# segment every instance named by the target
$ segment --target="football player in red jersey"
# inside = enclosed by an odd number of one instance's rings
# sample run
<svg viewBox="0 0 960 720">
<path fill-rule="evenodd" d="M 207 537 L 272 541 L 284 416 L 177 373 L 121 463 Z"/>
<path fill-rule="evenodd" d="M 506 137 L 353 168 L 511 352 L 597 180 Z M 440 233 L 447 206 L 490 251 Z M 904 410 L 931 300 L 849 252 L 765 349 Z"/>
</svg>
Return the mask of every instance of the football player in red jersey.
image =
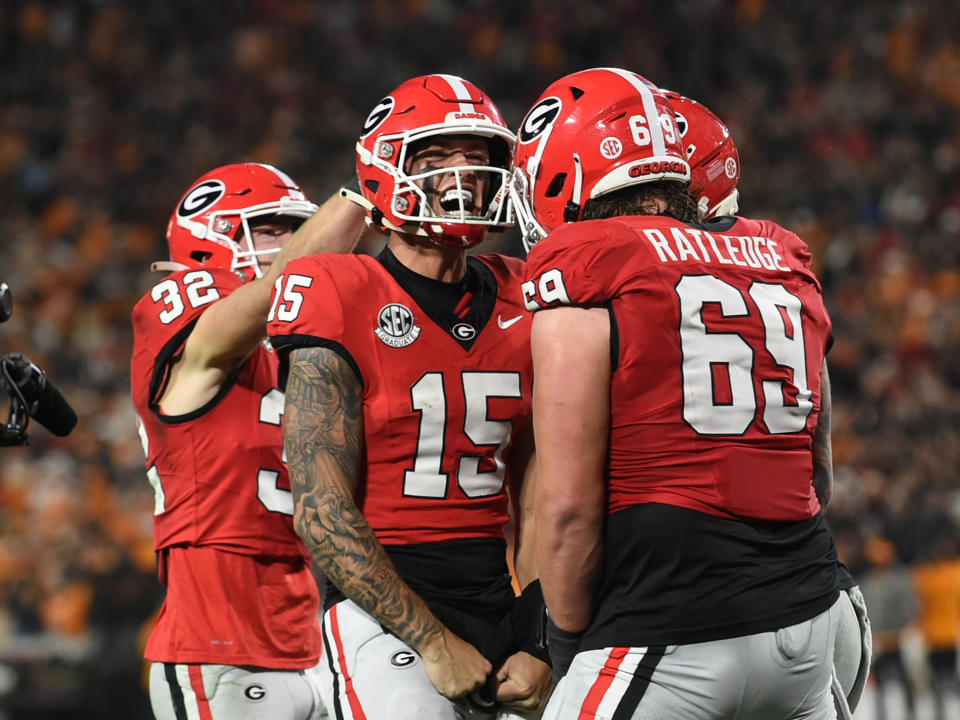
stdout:
<svg viewBox="0 0 960 720">
<path fill-rule="evenodd" d="M 831 685 L 832 647 L 839 619 L 836 553 L 811 483 L 824 439 L 816 436 L 820 398 L 820 374 L 831 327 L 807 248 L 797 236 L 771 222 L 728 217 L 701 225 L 689 186 L 689 170 L 672 109 L 660 91 L 635 73 L 605 67 L 576 73 L 552 84 L 522 122 L 515 157 L 515 187 L 523 229 L 547 236 L 530 250 L 522 292 L 533 317 L 534 413 L 538 458 L 536 557 L 551 621 L 547 630 L 556 672 L 570 666 L 551 700 L 544 717 L 834 718 Z"/>
<path fill-rule="evenodd" d="M 663 90 L 674 112 L 684 151 L 690 166 L 691 177 L 689 189 L 697 203 L 699 218 L 704 221 L 737 213 L 739 205 L 740 160 L 736 145 L 726 125 L 708 108 L 696 101 L 674 92 Z M 838 716 L 852 715 L 858 705 L 868 678 L 872 655 L 872 634 L 865 601 L 859 587 L 846 566 L 842 562 L 838 564 L 840 588 L 845 591 L 843 612 L 834 650 L 834 670 L 840 693 L 847 706 L 838 705 Z M 832 456 L 829 433 L 832 412 L 829 379 L 825 362 L 821 379 L 821 404 L 817 432 L 822 434 L 820 461 L 816 463 L 813 480 L 818 499 L 825 509 L 828 505 L 833 484 Z"/>
<path fill-rule="evenodd" d="M 156 492 L 154 535 L 161 579 L 167 594 L 144 653 L 150 666 L 150 699 L 157 720 L 231 720 L 266 717 L 295 720 L 324 717 L 316 667 L 323 647 L 318 618 L 319 595 L 307 555 L 292 526 L 293 503 L 282 453 L 282 394 L 277 385 L 277 356 L 264 342 L 271 287 L 286 259 L 309 253 L 351 250 L 363 225 L 363 212 L 338 195 L 317 210 L 292 179 L 272 166 L 240 162 L 212 170 L 192 184 L 174 210 L 166 231 L 171 260 L 154 263 L 155 270 L 173 271 L 144 295 L 133 311 L 134 345 L 131 369 L 132 394 L 146 457 L 147 475 Z"/>
<path fill-rule="evenodd" d="M 366 119 L 357 146 L 359 182 L 373 223 L 389 232 L 387 246 L 378 257 L 326 255 L 292 262 L 286 267 L 271 310 L 268 333 L 278 352 L 289 352 L 284 431 L 295 504 L 295 527 L 331 584 L 325 601 L 324 636 L 329 653 L 327 705 L 337 718 L 454 718 L 538 710 L 551 684 L 536 608 L 538 589 L 526 539 L 531 525 L 520 514 L 517 571 L 525 599 L 516 602 L 506 561 L 505 531 L 512 503 L 521 509 L 532 490 L 530 319 L 519 296 L 522 261 L 501 255 L 467 255 L 489 228 L 505 228 L 511 219 L 505 189 L 514 138 L 492 102 L 478 87 L 454 75 L 427 75 L 405 81 L 378 104 Z"/>
</svg>

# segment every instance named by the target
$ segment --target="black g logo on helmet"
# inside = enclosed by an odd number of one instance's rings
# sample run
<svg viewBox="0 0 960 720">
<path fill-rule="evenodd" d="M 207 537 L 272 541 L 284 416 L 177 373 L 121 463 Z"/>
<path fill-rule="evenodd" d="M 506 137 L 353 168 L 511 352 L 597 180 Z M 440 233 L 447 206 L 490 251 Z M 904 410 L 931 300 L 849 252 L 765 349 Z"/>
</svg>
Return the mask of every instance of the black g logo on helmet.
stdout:
<svg viewBox="0 0 960 720">
<path fill-rule="evenodd" d="M 530 142 L 538 137 L 555 122 L 562 108 L 562 101 L 554 95 L 542 100 L 530 110 L 524 120 L 518 136 L 519 142 L 524 143 Z"/>
<path fill-rule="evenodd" d="M 360 137 L 365 138 L 377 128 L 392 112 L 396 103 L 392 96 L 387 96 L 380 101 L 369 114 L 364 122 Z"/>
<path fill-rule="evenodd" d="M 225 184 L 219 180 L 212 179 L 200 183 L 187 192 L 177 209 L 177 216 L 183 218 L 191 217 L 202 212 L 220 200 L 225 194 Z"/>
</svg>

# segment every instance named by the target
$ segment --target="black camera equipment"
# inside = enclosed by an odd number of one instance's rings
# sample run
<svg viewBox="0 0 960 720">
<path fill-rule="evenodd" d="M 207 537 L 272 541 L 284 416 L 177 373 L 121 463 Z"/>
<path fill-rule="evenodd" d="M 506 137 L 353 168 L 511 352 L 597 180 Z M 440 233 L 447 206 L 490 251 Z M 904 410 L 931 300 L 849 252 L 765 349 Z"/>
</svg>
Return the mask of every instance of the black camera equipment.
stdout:
<svg viewBox="0 0 960 720">
<path fill-rule="evenodd" d="M 13 352 L 0 357 L 0 387 L 6 390 L 10 398 L 10 404 L 7 422 L 0 426 L 0 446 L 21 446 L 30 444 L 27 429 L 31 417 L 47 430 L 60 437 L 68 435 L 77 423 L 77 415 L 60 393 L 49 380 L 43 370 L 23 354 Z M 12 314 L 12 295 L 6 283 L 0 283 L 0 322 L 5 322 Z"/>
</svg>

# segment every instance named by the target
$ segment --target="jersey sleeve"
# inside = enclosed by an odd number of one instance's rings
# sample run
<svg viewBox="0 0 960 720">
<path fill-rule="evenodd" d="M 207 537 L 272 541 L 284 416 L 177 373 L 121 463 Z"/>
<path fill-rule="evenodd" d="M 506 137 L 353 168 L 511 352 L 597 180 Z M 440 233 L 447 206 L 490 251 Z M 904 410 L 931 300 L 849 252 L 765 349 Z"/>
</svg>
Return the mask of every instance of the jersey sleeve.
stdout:
<svg viewBox="0 0 960 720">
<path fill-rule="evenodd" d="M 813 274 L 813 258 L 808 246 L 800 237 L 793 232 L 771 221 L 756 221 L 759 228 L 758 234 L 768 238 L 775 238 L 788 266 L 796 270 L 810 274 L 811 280 L 817 283 L 818 288 L 820 283 Z"/>
<path fill-rule="evenodd" d="M 524 260 L 516 257 L 495 253 L 481 254 L 474 256 L 486 264 L 500 281 L 505 282 L 509 282 L 513 279 L 522 278 L 526 264 Z"/>
<path fill-rule="evenodd" d="M 285 388 L 290 351 L 304 347 L 332 347 L 341 351 L 345 338 L 346 330 L 343 304 L 329 260 L 341 257 L 331 255 L 296 259 L 288 263 L 274 288 L 267 328 L 268 337 L 280 360 L 280 386 Z"/>
<path fill-rule="evenodd" d="M 534 247 L 528 258 L 524 273 L 523 293 L 527 310 L 534 311 L 557 305 L 576 305 L 581 306 L 602 305 L 617 295 L 636 273 L 636 255 L 646 250 L 638 242 L 634 234 L 602 221 L 588 221 L 562 226 Z"/>
<path fill-rule="evenodd" d="M 170 361 L 182 348 L 201 314 L 213 303 L 231 294 L 243 282 L 233 273 L 225 269 L 212 268 L 181 271 L 170 275 L 155 285 L 137 304 L 132 314 L 138 374 L 149 376 L 147 403 L 152 405 L 162 391 Z"/>
</svg>

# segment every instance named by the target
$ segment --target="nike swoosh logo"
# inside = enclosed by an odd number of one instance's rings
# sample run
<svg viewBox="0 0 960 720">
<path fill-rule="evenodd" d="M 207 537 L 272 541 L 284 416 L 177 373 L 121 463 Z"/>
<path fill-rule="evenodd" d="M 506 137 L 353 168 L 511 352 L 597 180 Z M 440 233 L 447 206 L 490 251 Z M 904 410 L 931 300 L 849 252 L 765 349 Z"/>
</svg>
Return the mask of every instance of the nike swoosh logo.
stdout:
<svg viewBox="0 0 960 720">
<path fill-rule="evenodd" d="M 501 315 L 498 314 L 498 326 L 502 329 L 507 329 L 522 319 L 522 315 L 512 318 L 506 321 L 503 320 Z"/>
</svg>

